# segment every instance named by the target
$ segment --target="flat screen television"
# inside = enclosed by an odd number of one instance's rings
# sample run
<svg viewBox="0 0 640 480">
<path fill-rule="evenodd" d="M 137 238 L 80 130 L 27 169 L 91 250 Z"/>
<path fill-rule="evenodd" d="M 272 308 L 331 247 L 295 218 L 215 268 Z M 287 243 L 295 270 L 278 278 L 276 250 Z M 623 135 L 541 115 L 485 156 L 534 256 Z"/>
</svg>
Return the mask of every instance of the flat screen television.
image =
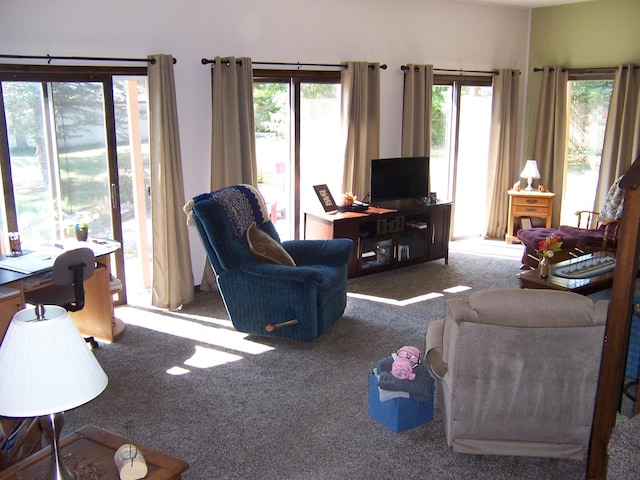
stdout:
<svg viewBox="0 0 640 480">
<path fill-rule="evenodd" d="M 412 199 L 424 199 L 429 197 L 430 190 L 429 175 L 429 157 L 405 157 L 401 158 L 372 159 L 370 172 L 371 182 L 370 194 L 372 203 L 376 204 L 388 201 Z"/>
</svg>

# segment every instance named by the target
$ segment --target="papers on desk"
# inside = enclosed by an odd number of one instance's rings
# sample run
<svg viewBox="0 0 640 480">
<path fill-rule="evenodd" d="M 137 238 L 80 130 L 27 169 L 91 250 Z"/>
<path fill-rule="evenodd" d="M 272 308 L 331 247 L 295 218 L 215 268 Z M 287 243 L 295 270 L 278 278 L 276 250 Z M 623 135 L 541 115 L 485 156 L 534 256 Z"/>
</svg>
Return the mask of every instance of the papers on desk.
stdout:
<svg viewBox="0 0 640 480">
<path fill-rule="evenodd" d="M 56 255 L 55 250 L 60 254 L 63 251 L 71 250 L 76 248 L 85 247 L 91 249 L 94 253 L 95 257 L 111 254 L 121 248 L 121 243 L 114 240 L 90 237 L 87 241 L 78 241 L 71 239 L 60 241 L 54 244 L 43 245 L 38 247 L 39 251 L 45 248 L 49 248 L 48 252 Z"/>
<path fill-rule="evenodd" d="M 37 247 L 37 251 L 31 250 L 23 250 L 24 254 L 20 256 L 5 256 L 0 258 L 0 268 L 24 274 L 34 274 L 52 270 L 55 259 L 62 253 L 66 251 L 81 247 L 86 247 L 91 249 L 96 257 L 113 253 L 121 247 L 118 241 L 97 238 L 93 238 L 86 242 L 65 241 L 51 245 L 42 245 Z"/>
<path fill-rule="evenodd" d="M 0 268 L 26 274 L 32 274 L 41 272 L 51 270 L 54 262 L 57 255 L 52 255 L 46 252 L 39 251 L 37 252 L 29 252 L 17 257 L 8 256 L 0 259 Z"/>
</svg>

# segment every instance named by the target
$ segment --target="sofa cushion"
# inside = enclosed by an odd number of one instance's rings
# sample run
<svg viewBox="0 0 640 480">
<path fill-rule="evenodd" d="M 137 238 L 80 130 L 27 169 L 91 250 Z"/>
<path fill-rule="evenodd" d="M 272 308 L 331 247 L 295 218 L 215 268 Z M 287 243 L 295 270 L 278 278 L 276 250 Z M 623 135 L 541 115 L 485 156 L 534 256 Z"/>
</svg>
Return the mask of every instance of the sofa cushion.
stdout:
<svg viewBox="0 0 640 480">
<path fill-rule="evenodd" d="M 265 232 L 258 228 L 254 221 L 247 230 L 246 235 L 250 253 L 257 259 L 262 262 L 290 266 L 296 266 L 295 262 L 283 247 Z"/>
<path fill-rule="evenodd" d="M 539 242 L 553 235 L 558 235 L 560 240 L 563 242 L 562 247 L 563 249 L 575 247 L 577 244 L 577 240 L 572 236 L 570 232 L 562 230 L 561 226 L 559 230 L 550 228 L 536 227 L 537 228 L 520 229 L 517 233 L 517 237 L 526 247 L 530 247 L 534 251 L 538 251 Z"/>
</svg>

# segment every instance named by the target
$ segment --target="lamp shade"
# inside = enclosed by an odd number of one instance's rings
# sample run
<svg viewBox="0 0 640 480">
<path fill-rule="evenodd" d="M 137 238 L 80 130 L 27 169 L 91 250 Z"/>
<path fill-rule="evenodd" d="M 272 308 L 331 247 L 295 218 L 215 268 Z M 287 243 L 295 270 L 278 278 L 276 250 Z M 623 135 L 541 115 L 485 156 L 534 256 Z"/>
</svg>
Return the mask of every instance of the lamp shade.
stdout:
<svg viewBox="0 0 640 480">
<path fill-rule="evenodd" d="M 98 396 L 107 387 L 107 376 L 64 308 L 46 305 L 43 319 L 36 319 L 35 310 L 31 308 L 22 310 L 14 315 L 0 348 L 0 415 L 12 417 L 34 417 L 68 410 L 84 404 Z"/>
<path fill-rule="evenodd" d="M 537 165 L 537 161 L 531 159 L 526 162 L 525 166 L 520 175 L 521 178 L 525 178 L 540 179 L 540 173 Z"/>
</svg>

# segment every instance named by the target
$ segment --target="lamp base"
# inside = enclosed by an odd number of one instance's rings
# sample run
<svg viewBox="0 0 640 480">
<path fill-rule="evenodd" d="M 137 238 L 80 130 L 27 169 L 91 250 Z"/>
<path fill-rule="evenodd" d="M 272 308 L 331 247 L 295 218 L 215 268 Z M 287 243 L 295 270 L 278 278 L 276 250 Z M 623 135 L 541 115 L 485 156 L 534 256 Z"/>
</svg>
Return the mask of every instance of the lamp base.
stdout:
<svg viewBox="0 0 640 480">
<path fill-rule="evenodd" d="M 532 185 L 533 181 L 533 177 L 532 179 L 531 177 L 527 179 L 528 185 L 527 183 L 527 187 L 523 190 L 528 191 L 534 191 L 534 189 Z"/>
<path fill-rule="evenodd" d="M 68 470 L 63 461 L 63 457 L 59 447 L 60 435 L 64 422 L 64 414 L 61 412 L 47 415 L 40 417 L 39 422 L 44 432 L 50 440 L 52 449 L 50 466 L 49 470 L 44 478 L 46 480 L 76 480 L 76 475 Z"/>
</svg>

